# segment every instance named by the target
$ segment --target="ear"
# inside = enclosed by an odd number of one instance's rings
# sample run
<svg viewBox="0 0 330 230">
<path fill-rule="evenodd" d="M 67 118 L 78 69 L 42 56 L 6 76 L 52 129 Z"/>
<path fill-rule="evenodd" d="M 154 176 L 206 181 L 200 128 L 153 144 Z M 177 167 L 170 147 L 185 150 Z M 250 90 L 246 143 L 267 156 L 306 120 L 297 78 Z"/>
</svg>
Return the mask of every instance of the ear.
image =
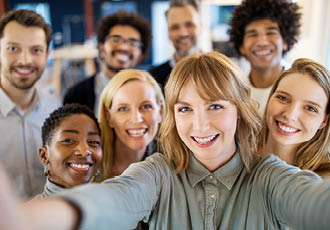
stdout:
<svg viewBox="0 0 330 230">
<path fill-rule="evenodd" d="M 103 108 L 106 119 L 108 124 L 110 128 L 114 128 L 113 125 L 113 124 L 109 110 L 110 109 L 108 109 L 104 106 Z"/>
<path fill-rule="evenodd" d="M 163 107 L 164 106 L 159 106 L 158 117 L 157 121 L 159 125 L 163 120 L 163 115 L 162 117 L 163 113 L 162 115 Z"/>
<path fill-rule="evenodd" d="M 141 52 L 141 54 L 139 58 L 138 64 L 142 63 L 145 58 L 145 54 L 142 53 L 142 49 Z"/>
<path fill-rule="evenodd" d="M 327 124 L 329 115 L 326 115 L 325 119 L 324 120 L 321 124 L 319 128 L 319 129 L 323 129 L 326 125 Z"/>
<path fill-rule="evenodd" d="M 243 44 L 242 44 L 239 49 L 241 54 L 243 54 L 241 55 L 245 57 L 245 50 L 243 46 Z"/>
<path fill-rule="evenodd" d="M 102 43 L 98 44 L 99 55 L 102 61 L 104 58 L 104 45 L 105 44 Z"/>
<path fill-rule="evenodd" d="M 48 152 L 49 150 L 47 146 L 42 146 L 38 149 L 39 157 L 40 161 L 45 165 L 47 165 L 49 162 L 49 154 Z"/>
</svg>

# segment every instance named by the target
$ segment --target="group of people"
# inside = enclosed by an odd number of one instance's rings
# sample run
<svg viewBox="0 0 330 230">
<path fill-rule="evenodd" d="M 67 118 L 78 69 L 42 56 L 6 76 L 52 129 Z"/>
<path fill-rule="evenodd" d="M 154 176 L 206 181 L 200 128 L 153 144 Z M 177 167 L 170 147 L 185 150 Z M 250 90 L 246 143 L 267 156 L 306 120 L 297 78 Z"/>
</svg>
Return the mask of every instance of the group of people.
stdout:
<svg viewBox="0 0 330 230">
<path fill-rule="evenodd" d="M 203 53 L 198 47 L 200 24 L 198 5 L 193 2 L 173 2 L 166 13 L 169 35 L 175 49 L 173 58 L 161 65 L 146 71 L 135 69 L 146 54 L 151 38 L 149 24 L 137 14 L 119 11 L 100 20 L 97 36 L 101 70 L 67 91 L 62 105 L 40 93 L 35 84 L 42 74 L 49 53 L 50 29 L 39 14 L 26 10 L 12 11 L 4 15 L 0 23 L 1 82 L 0 93 L 0 123 L 3 134 L 0 159 L 10 178 L 16 185 L 15 190 L 23 197 L 36 197 L 26 204 L 21 204 L 15 197 L 4 172 L 0 171 L 0 180 L 3 185 L 0 191 L 0 206 L 5 214 L 0 216 L 0 226 L 5 228 L 56 229 L 253 229 L 326 229 L 330 223 L 328 216 L 330 209 L 330 181 L 326 179 L 330 174 L 330 159 L 329 152 L 330 138 L 329 125 L 330 71 L 319 63 L 305 58 L 297 59 L 290 68 L 283 65 L 282 56 L 293 47 L 299 33 L 300 15 L 296 4 L 281 0 L 244 0 L 232 13 L 230 36 L 236 50 L 250 62 L 251 68 L 249 75 L 245 76 L 237 65 L 226 56 L 216 52 Z M 40 191 L 39 180 L 44 182 L 44 191 Z M 17 142 L 13 145 L 8 144 L 13 140 Z"/>
</svg>

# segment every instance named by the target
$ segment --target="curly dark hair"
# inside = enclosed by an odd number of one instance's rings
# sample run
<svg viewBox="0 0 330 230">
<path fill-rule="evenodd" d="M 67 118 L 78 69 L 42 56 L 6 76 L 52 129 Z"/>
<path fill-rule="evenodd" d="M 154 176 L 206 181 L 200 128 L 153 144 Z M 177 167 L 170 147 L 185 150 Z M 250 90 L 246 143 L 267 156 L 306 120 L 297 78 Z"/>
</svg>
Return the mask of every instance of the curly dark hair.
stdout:
<svg viewBox="0 0 330 230">
<path fill-rule="evenodd" d="M 280 29 L 281 36 L 288 46 L 287 50 L 283 51 L 283 55 L 290 50 L 297 41 L 300 31 L 299 32 L 301 13 L 297 11 L 299 10 L 299 6 L 296 4 L 286 0 L 244 0 L 241 4 L 234 9 L 232 18 L 230 22 L 231 29 L 229 31 L 230 36 L 230 40 L 235 48 L 238 54 L 242 55 L 240 52 L 240 48 L 243 42 L 245 29 L 247 25 L 256 20 L 261 19 L 270 19 L 277 23 Z"/>
<path fill-rule="evenodd" d="M 138 13 L 132 12 L 127 12 L 123 10 L 120 10 L 115 13 L 107 16 L 101 19 L 98 24 L 97 33 L 97 40 L 98 44 L 102 43 L 102 45 L 105 41 L 105 40 L 108 35 L 111 28 L 117 25 L 126 25 L 131 26 L 137 30 L 140 34 L 143 45 L 141 49 L 144 56 L 147 52 L 149 48 L 151 40 L 151 30 L 149 22 L 142 18 Z"/>
<path fill-rule="evenodd" d="M 12 21 L 15 21 L 20 24 L 27 27 L 39 27 L 43 29 L 45 33 L 46 39 L 47 49 L 49 48 L 50 40 L 51 42 L 52 33 L 50 25 L 46 23 L 43 17 L 35 12 L 34 11 L 22 9 L 23 10 L 13 10 L 8 12 L 2 16 L 0 23 L 0 38 L 2 38 L 4 29 L 7 24 Z"/>
<path fill-rule="evenodd" d="M 51 113 L 48 118 L 46 118 L 43 124 L 42 129 L 42 144 L 45 145 L 50 144 L 53 135 L 55 130 L 61 123 L 65 118 L 70 116 L 74 114 L 84 114 L 91 118 L 95 123 L 100 134 L 101 132 L 100 128 L 96 117 L 95 116 L 93 111 L 87 107 L 87 106 L 75 103 L 71 103 L 73 104 L 67 104 L 63 106 L 58 108 Z"/>
</svg>

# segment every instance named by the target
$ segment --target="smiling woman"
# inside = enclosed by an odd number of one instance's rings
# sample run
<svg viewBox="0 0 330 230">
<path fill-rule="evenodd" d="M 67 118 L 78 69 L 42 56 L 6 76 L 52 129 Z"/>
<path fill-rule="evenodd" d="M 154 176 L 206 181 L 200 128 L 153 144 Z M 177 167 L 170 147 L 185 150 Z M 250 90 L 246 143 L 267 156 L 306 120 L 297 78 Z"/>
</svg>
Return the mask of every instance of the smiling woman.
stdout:
<svg viewBox="0 0 330 230">
<path fill-rule="evenodd" d="M 42 137 L 43 145 L 39 149 L 39 157 L 45 168 L 44 173 L 48 178 L 45 187 L 44 192 L 37 197 L 45 197 L 64 189 L 89 182 L 95 174 L 101 161 L 102 157 L 100 130 L 98 123 L 93 113 L 88 107 L 77 104 L 68 104 L 55 110 L 45 121 L 42 127 Z"/>
</svg>

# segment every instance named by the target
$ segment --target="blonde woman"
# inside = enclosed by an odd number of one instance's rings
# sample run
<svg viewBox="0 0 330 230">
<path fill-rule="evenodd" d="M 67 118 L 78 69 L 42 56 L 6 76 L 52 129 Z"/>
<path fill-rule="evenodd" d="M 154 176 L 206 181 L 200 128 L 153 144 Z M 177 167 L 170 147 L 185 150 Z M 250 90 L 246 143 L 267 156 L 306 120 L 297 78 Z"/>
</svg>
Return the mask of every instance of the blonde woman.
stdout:
<svg viewBox="0 0 330 230">
<path fill-rule="evenodd" d="M 132 69 L 123 70 L 114 76 L 104 89 L 101 96 L 99 111 L 99 121 L 102 132 L 101 137 L 103 145 L 103 158 L 100 169 L 100 181 L 120 175 L 131 163 L 142 161 L 147 156 L 151 155 L 155 150 L 155 144 L 154 140 L 156 136 L 160 122 L 165 111 L 163 94 L 159 86 L 151 75 L 144 71 Z"/>
<path fill-rule="evenodd" d="M 327 68 L 312 60 L 308 59 L 298 59 L 293 64 L 291 68 L 283 72 L 272 88 L 266 109 L 265 118 L 266 123 L 262 140 L 261 149 L 261 153 L 274 153 L 289 164 L 297 166 L 302 169 L 308 169 L 316 172 L 323 176 L 330 175 L 330 159 L 329 155 L 330 137 L 330 126 L 329 117 L 330 107 L 329 103 L 330 93 L 330 73 Z"/>
<path fill-rule="evenodd" d="M 281 229 L 281 222 L 298 229 L 326 229 L 330 224 L 330 181 L 324 181 L 315 174 L 286 164 L 274 155 L 268 155 L 262 159 L 255 154 L 257 150 L 257 137 L 262 125 L 261 119 L 248 96 L 248 88 L 242 80 L 239 70 L 229 59 L 218 53 L 213 52 L 205 54 L 197 54 L 181 60 L 174 68 L 165 89 L 167 114 L 161 126 L 161 139 L 165 154 L 155 153 L 144 161 L 131 165 L 122 175 L 99 184 L 81 186 L 64 192 L 56 198 L 30 203 L 23 213 L 34 228 L 45 229 L 50 226 L 57 229 L 106 229 L 110 227 L 116 229 L 133 229 L 139 220 L 143 220 L 149 223 L 151 229 Z M 0 206 L 8 216 L 13 207 L 3 207 L 7 204 L 3 197 L 9 197 L 5 187 L 1 193 Z M 17 217 L 17 211 L 11 215 Z"/>
</svg>

